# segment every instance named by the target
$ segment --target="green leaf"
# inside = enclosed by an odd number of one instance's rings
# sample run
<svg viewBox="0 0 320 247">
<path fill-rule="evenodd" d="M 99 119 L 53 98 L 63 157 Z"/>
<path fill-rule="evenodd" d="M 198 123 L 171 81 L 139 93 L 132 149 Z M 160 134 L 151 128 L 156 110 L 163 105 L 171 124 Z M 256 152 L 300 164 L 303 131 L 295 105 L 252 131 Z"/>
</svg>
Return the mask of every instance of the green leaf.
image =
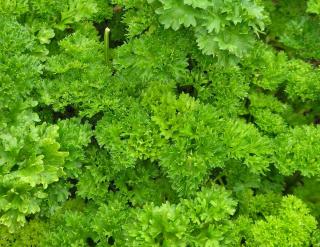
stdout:
<svg viewBox="0 0 320 247">
<path fill-rule="evenodd" d="M 182 0 L 170 0 L 168 1 L 160 1 L 164 4 L 162 8 L 157 9 L 156 13 L 160 15 L 161 15 L 159 19 L 166 29 L 171 27 L 173 30 L 177 30 L 182 26 L 188 27 L 197 25 L 197 22 L 195 17 L 195 13 L 192 7 L 185 5 L 184 4 Z"/>
</svg>

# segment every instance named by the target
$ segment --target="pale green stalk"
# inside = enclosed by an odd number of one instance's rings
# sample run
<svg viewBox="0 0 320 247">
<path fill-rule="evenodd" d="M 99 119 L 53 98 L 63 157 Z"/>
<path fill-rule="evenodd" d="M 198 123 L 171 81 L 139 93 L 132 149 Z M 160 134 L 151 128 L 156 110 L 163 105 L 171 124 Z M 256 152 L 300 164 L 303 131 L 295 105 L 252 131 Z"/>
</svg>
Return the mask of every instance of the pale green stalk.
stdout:
<svg viewBox="0 0 320 247">
<path fill-rule="evenodd" d="M 110 30 L 107 26 L 105 29 L 104 36 L 104 41 L 105 57 L 106 63 L 110 62 L 109 61 L 109 44 Z"/>
</svg>

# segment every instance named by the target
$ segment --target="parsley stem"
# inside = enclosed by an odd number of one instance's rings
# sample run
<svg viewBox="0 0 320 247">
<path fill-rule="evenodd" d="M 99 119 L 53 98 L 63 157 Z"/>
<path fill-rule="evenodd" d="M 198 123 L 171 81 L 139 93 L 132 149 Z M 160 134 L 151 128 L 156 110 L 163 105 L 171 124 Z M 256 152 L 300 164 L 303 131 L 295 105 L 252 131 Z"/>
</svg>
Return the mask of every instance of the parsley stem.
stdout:
<svg viewBox="0 0 320 247">
<path fill-rule="evenodd" d="M 109 42 L 110 30 L 107 26 L 105 29 L 104 36 L 104 42 L 105 54 L 105 58 L 107 64 L 109 61 Z"/>
</svg>

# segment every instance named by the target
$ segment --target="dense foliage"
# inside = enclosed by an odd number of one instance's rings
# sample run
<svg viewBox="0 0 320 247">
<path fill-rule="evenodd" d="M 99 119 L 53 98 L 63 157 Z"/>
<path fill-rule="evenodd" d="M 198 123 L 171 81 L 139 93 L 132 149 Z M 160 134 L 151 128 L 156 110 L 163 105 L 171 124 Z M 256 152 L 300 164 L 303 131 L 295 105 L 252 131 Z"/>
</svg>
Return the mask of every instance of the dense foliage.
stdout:
<svg viewBox="0 0 320 247">
<path fill-rule="evenodd" d="M 115 246 L 220 247 L 235 246 L 264 247 L 320 247 L 320 127 L 320 0 L 314 0 L 102 0 L 0 0 L 0 246 Z M 111 30 L 110 37 L 104 32 L 107 27 Z"/>
</svg>

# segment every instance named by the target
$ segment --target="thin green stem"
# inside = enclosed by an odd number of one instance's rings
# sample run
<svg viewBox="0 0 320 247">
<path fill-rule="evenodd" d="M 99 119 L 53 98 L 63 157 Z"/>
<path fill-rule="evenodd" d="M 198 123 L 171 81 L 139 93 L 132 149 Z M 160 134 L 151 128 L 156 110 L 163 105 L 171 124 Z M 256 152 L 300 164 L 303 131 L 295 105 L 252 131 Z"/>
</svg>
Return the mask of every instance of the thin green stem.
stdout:
<svg viewBox="0 0 320 247">
<path fill-rule="evenodd" d="M 109 44 L 110 30 L 107 26 L 105 29 L 104 36 L 104 42 L 105 54 L 105 58 L 107 65 L 109 62 Z"/>
</svg>

